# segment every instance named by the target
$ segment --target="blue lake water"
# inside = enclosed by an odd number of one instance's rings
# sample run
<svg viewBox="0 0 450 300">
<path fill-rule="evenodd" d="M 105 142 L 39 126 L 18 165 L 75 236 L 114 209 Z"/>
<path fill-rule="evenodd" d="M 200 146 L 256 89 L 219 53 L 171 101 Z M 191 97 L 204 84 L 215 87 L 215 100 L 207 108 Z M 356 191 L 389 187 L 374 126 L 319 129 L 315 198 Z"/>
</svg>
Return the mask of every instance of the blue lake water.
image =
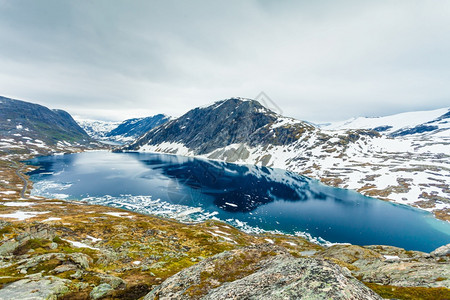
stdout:
<svg viewBox="0 0 450 300">
<path fill-rule="evenodd" d="M 320 243 L 349 243 L 363 245 L 381 244 L 428 252 L 450 242 L 450 224 L 436 219 L 428 212 L 363 196 L 353 191 L 325 186 L 316 181 L 297 174 L 278 169 L 234 164 L 162 154 L 140 153 L 114 153 L 99 151 L 65 155 L 41 157 L 30 160 L 29 164 L 40 166 L 37 170 L 29 173 L 34 184 L 33 195 L 70 200 L 78 200 L 173 218 L 183 221 L 200 221 L 213 218 L 217 218 L 248 232 L 272 231 L 303 236 Z"/>
</svg>

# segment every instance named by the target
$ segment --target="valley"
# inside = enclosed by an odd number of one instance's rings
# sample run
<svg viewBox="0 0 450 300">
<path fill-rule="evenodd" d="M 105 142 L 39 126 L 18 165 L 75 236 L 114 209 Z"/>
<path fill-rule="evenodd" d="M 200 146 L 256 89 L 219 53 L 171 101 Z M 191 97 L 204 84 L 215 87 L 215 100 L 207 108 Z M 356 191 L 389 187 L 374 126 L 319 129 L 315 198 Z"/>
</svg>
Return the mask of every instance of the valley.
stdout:
<svg viewBox="0 0 450 300">
<path fill-rule="evenodd" d="M 24 120 L 2 119 L 9 127 L 1 132 L 0 159 L 0 230 L 2 234 L 0 249 L 0 299 L 23 299 L 32 293 L 38 299 L 165 299 L 175 295 L 181 299 L 222 299 L 252 295 L 256 297 L 269 298 L 275 293 L 350 299 L 412 298 L 425 299 L 445 299 L 450 297 L 449 246 L 445 245 L 436 250 L 424 252 L 383 245 L 319 245 L 301 237 L 272 232 L 258 233 L 245 233 L 219 220 L 209 220 L 199 223 L 181 222 L 117 208 L 31 195 L 34 186 L 27 174 L 37 167 L 23 164 L 24 160 L 46 155 L 58 155 L 112 149 L 84 134 L 75 138 L 71 132 L 43 132 Z M 348 174 L 348 182 L 355 171 L 374 172 L 372 168 L 386 166 L 385 173 L 393 172 L 392 168 L 415 168 L 404 172 L 433 173 L 439 179 L 448 162 L 446 154 L 431 156 L 424 162 L 422 154 L 433 143 L 425 139 L 415 156 L 407 156 L 402 148 L 392 153 L 382 153 L 384 143 L 391 140 L 374 131 L 349 129 L 342 132 L 323 131 L 309 124 L 286 118 L 281 118 L 265 110 L 262 124 L 256 119 L 242 127 L 236 126 L 236 135 L 218 135 L 214 128 L 210 136 L 219 138 L 210 142 L 206 139 L 187 141 L 181 134 L 155 144 L 144 142 L 148 135 L 137 141 L 140 151 L 152 151 L 227 161 L 239 164 L 247 163 L 277 167 L 289 161 L 294 168 L 313 162 L 327 170 L 326 153 L 332 153 L 333 164 L 343 161 L 349 163 L 328 177 L 340 179 L 348 168 L 355 168 Z M 175 118 L 150 131 L 156 133 L 178 125 Z M 310 161 L 288 157 L 286 151 L 300 151 Z M 267 281 L 272 287 L 283 283 L 283 290 L 267 289 Z M 243 132 L 238 128 L 251 128 L 250 138 Z M 359 148 L 373 150 L 364 157 Z M 379 148 L 368 147 L 374 141 L 380 141 Z M 444 201 L 433 199 L 434 208 Z M 370 162 L 366 170 L 363 158 Z M 302 284 L 298 286 L 298 278 L 302 278 Z M 435 196 L 436 189 L 428 192 Z M 220 269 L 220 274 L 213 270 Z"/>
</svg>

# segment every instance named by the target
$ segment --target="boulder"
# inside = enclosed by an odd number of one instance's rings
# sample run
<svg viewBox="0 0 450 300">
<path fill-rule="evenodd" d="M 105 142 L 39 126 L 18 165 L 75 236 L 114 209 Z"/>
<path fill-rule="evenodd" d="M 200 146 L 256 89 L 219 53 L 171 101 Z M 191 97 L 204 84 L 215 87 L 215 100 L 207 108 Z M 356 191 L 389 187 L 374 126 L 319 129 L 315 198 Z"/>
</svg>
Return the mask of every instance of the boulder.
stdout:
<svg viewBox="0 0 450 300">
<path fill-rule="evenodd" d="M 108 295 L 113 289 L 110 285 L 106 283 L 102 283 L 94 288 L 91 292 L 90 295 L 91 299 L 97 300 L 95 299 L 100 299 Z"/>
<path fill-rule="evenodd" d="M 377 260 L 379 259 L 383 259 L 382 255 L 370 249 L 367 249 L 360 246 L 354 245 L 334 245 L 320 252 L 315 254 L 316 257 L 327 258 L 333 258 L 351 264 L 358 260 L 363 259 L 367 260 L 368 259 L 373 259 Z"/>
<path fill-rule="evenodd" d="M 77 264 L 82 268 L 85 269 L 89 268 L 90 263 L 93 261 L 91 257 L 83 253 L 74 253 L 68 255 L 71 261 L 72 261 Z"/>
<path fill-rule="evenodd" d="M 450 244 L 448 244 L 443 246 L 442 246 L 436 249 L 430 253 L 431 255 L 431 256 L 435 257 L 450 256 Z"/>
<path fill-rule="evenodd" d="M 326 260 L 313 258 L 295 258 L 285 251 L 276 246 L 268 245 L 258 245 L 222 253 L 181 271 L 166 280 L 162 284 L 151 291 L 144 299 L 281 299 L 381 299 L 379 296 L 352 276 L 348 270 Z"/>
<path fill-rule="evenodd" d="M 40 277 L 38 276 L 34 276 L 11 283 L 0 289 L 0 299 L 32 299 L 34 300 L 55 299 L 59 296 L 63 295 L 69 291 L 68 285 L 70 284 L 70 280 L 61 279 L 57 277 L 51 276 Z"/>
<path fill-rule="evenodd" d="M 10 255 L 18 248 L 20 244 L 17 241 L 13 240 L 9 240 L 0 245 L 0 256 L 3 256 Z"/>
</svg>

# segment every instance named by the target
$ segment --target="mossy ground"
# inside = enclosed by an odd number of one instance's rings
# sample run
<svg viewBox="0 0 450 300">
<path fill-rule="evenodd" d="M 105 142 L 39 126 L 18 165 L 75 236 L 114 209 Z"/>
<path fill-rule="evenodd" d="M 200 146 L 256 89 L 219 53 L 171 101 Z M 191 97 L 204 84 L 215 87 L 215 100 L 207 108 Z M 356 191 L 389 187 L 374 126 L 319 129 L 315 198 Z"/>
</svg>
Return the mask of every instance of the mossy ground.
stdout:
<svg viewBox="0 0 450 300">
<path fill-rule="evenodd" d="M 440 300 L 446 300 L 450 299 L 450 289 L 445 288 L 441 287 L 439 288 L 417 287 L 402 287 L 385 285 L 381 285 L 373 283 L 367 283 L 363 283 L 381 296 L 381 297 L 391 299 L 403 299 L 407 300 L 412 299 L 423 300 L 427 299 Z"/>
</svg>

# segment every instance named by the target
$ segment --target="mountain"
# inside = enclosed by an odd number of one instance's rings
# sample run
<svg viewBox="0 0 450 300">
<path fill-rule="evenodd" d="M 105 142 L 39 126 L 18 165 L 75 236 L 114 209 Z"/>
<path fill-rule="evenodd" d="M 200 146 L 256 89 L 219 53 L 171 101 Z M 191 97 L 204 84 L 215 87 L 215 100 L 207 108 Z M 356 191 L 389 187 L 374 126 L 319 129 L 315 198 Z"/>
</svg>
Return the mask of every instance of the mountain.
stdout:
<svg viewBox="0 0 450 300">
<path fill-rule="evenodd" d="M 106 121 L 86 119 L 76 118 L 76 121 L 79 125 L 81 127 L 86 131 L 88 135 L 94 139 L 99 140 L 105 139 L 105 135 L 115 128 L 121 124 L 121 122 L 113 121 Z"/>
<path fill-rule="evenodd" d="M 398 203 L 415 206 L 434 213 L 439 218 L 450 220 L 450 184 L 448 180 L 450 176 L 450 137 L 447 133 L 448 108 L 430 113 L 419 113 L 400 117 L 395 122 L 388 118 L 378 118 L 371 124 L 369 119 L 364 127 L 355 122 L 333 127 L 320 128 L 309 123 L 282 116 L 266 108 L 255 100 L 240 98 L 232 98 L 216 102 L 210 106 L 196 108 L 179 117 L 151 130 L 134 142 L 121 149 L 127 151 L 156 152 L 215 159 L 238 163 L 253 164 L 289 170 L 317 179 L 328 185 L 355 190 L 365 195 Z M 430 131 L 417 132 L 420 125 L 439 127 Z M 393 126 L 382 132 L 380 126 Z M 409 122 L 400 122 L 403 117 Z M 421 118 L 412 118 L 421 114 Z"/>
<path fill-rule="evenodd" d="M 70 114 L 62 110 L 52 110 L 46 107 L 40 105 L 18 100 L 2 97 L 0 97 L 0 137 L 8 139 L 21 140 L 27 143 L 54 145 L 64 142 L 70 144 L 88 144 L 91 140 L 87 133 L 76 123 Z"/>
<path fill-rule="evenodd" d="M 106 121 L 83 119 L 79 118 L 77 121 L 82 128 L 93 138 L 97 140 L 105 141 L 128 142 L 136 139 L 148 131 L 168 121 L 171 118 L 162 114 L 148 117 L 128 119 L 122 122 Z"/>
<path fill-rule="evenodd" d="M 155 127 L 165 123 L 171 118 L 167 116 L 162 114 L 156 114 L 158 115 L 147 117 L 141 118 L 137 118 L 129 119 L 124 121 L 115 128 L 105 134 L 105 137 L 112 138 L 116 140 L 129 141 L 133 140 L 139 137 Z"/>
<path fill-rule="evenodd" d="M 175 145 L 179 145 L 196 155 L 204 155 L 218 149 L 233 145 L 245 143 L 252 147 L 257 146 L 280 145 L 288 144 L 299 138 L 304 132 L 312 132 L 317 129 L 310 124 L 281 116 L 266 108 L 257 101 L 243 98 L 232 98 L 216 102 L 212 105 L 194 109 L 182 116 L 148 132 L 136 141 L 128 146 L 128 150 L 140 149 L 144 150 L 160 145 L 169 143 L 175 146 L 174 151 L 180 155 Z"/>
<path fill-rule="evenodd" d="M 423 134 L 428 135 L 443 135 L 450 136 L 450 108 L 436 109 L 438 110 L 409 112 L 392 115 L 383 117 L 373 118 L 364 117 L 354 118 L 345 121 L 328 124 L 321 127 L 326 130 L 349 129 L 371 129 L 390 136 L 402 136 Z"/>
</svg>

